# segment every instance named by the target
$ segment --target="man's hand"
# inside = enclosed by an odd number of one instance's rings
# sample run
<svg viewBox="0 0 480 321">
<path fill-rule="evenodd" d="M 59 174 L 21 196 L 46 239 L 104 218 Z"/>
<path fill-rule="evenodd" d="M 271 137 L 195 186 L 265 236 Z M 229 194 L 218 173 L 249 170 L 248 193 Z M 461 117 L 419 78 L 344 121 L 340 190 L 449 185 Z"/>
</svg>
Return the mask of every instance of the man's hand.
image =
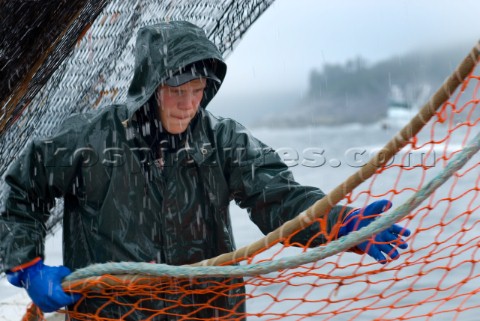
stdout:
<svg viewBox="0 0 480 321">
<path fill-rule="evenodd" d="M 408 237 L 411 233 L 410 230 L 396 224 L 375 235 L 370 239 L 359 244 L 355 247 L 356 252 L 365 253 L 372 257 L 379 262 L 383 264 L 387 262 L 387 260 L 384 254 L 388 255 L 392 259 L 397 259 L 399 254 L 396 248 L 405 249 L 409 246 L 402 238 L 402 236 Z M 390 208 L 392 204 L 389 200 L 381 200 L 372 203 L 364 208 L 354 210 L 346 216 L 338 233 L 338 237 L 340 237 L 348 234 L 370 224 L 378 216 Z"/>
<path fill-rule="evenodd" d="M 37 259 L 30 264 L 17 268 L 12 271 L 7 272 L 7 279 L 12 285 L 25 288 L 32 301 L 44 312 L 53 312 L 65 306 L 77 302 L 82 296 L 78 294 L 69 294 L 65 293 L 61 285 L 61 280 L 72 272 L 66 266 L 56 266 L 52 267 L 43 264 L 43 260 Z"/>
</svg>

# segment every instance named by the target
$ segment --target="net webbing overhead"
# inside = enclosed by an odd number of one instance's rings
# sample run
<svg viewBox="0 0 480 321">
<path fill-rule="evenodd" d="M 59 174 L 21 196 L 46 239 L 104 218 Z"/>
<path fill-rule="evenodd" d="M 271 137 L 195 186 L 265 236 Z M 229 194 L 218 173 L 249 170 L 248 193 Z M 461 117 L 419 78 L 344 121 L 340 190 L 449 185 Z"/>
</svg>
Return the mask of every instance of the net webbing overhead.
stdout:
<svg viewBox="0 0 480 321">
<path fill-rule="evenodd" d="M 135 36 L 139 27 L 169 20 L 187 20 L 204 28 L 210 38 L 226 57 L 252 24 L 273 2 L 273 0 L 178 0 L 98 1 L 14 1 L 2 3 L 0 26 L 2 33 L 0 60 L 2 79 L 9 79 L 0 85 L 0 177 L 4 174 L 9 165 L 32 138 L 51 135 L 54 128 L 72 113 L 82 112 L 123 101 L 133 74 Z M 51 229 L 60 218 L 61 206 L 57 206 L 47 228 Z M 5 182 L 0 180 L 0 194 L 5 191 Z"/>
</svg>

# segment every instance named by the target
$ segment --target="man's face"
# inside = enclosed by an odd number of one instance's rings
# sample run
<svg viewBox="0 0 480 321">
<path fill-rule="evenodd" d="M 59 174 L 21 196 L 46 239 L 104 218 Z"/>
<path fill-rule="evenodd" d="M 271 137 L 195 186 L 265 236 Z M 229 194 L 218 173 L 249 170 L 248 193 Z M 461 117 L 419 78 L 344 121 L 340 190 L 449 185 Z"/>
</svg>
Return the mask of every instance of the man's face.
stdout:
<svg viewBox="0 0 480 321">
<path fill-rule="evenodd" d="M 160 86 L 157 90 L 157 100 L 159 108 L 160 119 L 163 127 L 171 134 L 178 134 L 184 132 L 187 128 L 191 120 L 195 117 L 202 99 L 206 83 L 206 79 L 196 79 L 177 87 L 171 87 L 166 85 Z"/>
</svg>

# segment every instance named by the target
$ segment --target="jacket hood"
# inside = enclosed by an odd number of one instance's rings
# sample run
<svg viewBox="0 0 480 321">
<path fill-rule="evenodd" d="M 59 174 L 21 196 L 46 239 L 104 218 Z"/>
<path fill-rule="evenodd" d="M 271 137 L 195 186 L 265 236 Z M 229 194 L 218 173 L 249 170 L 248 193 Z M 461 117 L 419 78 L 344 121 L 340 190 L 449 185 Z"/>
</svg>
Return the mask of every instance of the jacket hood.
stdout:
<svg viewBox="0 0 480 321">
<path fill-rule="evenodd" d="M 184 21 L 170 21 L 141 28 L 138 32 L 136 42 L 134 75 L 127 94 L 128 118 L 130 119 L 135 112 L 140 107 L 153 95 L 157 87 L 163 83 L 168 78 L 188 65 L 200 61 L 209 65 L 218 79 L 223 82 L 226 72 L 226 65 L 217 47 L 207 37 L 204 30 L 191 23 Z M 205 108 L 217 92 L 221 85 L 208 80 L 201 106 Z"/>
</svg>

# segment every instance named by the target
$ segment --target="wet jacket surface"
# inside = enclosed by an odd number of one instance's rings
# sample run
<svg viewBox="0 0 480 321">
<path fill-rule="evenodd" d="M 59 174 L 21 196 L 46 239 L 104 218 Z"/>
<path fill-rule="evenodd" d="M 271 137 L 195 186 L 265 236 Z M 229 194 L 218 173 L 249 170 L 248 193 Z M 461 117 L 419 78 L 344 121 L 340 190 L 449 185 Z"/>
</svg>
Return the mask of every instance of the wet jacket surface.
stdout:
<svg viewBox="0 0 480 321">
<path fill-rule="evenodd" d="M 10 191 L 0 218 L 0 251 L 2 267 L 5 270 L 44 255 L 45 223 L 56 198 L 64 197 L 63 240 L 64 264 L 73 270 L 95 263 L 127 261 L 164 263 L 175 265 L 194 263 L 235 249 L 229 214 L 229 203 L 233 200 L 241 207 L 247 209 L 251 219 L 265 234 L 274 230 L 324 196 L 319 189 L 297 184 L 287 167 L 273 150 L 254 137 L 240 124 L 232 120 L 213 116 L 205 108 L 219 88 L 208 83 L 198 114 L 185 133 L 162 145 L 161 125 L 156 119 L 155 111 L 157 107 L 151 97 L 155 90 L 170 73 L 192 62 L 208 59 L 215 65 L 215 72 L 220 79 L 224 79 L 226 68 L 219 52 L 200 29 L 188 23 L 172 22 L 144 28 L 139 31 L 136 47 L 135 72 L 126 103 L 106 107 L 95 112 L 76 115 L 67 120 L 53 137 L 33 141 L 11 167 L 6 176 Z M 296 236 L 296 242 L 305 243 L 318 231 L 318 223 Z M 233 295 L 217 301 L 218 306 L 230 308 L 242 301 L 241 297 Z M 100 300 L 87 300 L 79 309 L 94 311 L 104 303 Z M 341 208 L 336 206 L 327 218 L 329 229 L 336 221 Z M 309 245 L 316 246 L 325 241 L 321 236 Z M 232 294 L 242 293 L 244 287 L 235 287 Z M 212 316 L 213 311 L 204 311 L 202 317 Z M 236 309 L 240 314 L 244 308 L 241 303 Z M 192 297 L 191 302 L 197 302 L 205 299 Z M 131 320 L 142 319 L 139 314 Z"/>
</svg>

